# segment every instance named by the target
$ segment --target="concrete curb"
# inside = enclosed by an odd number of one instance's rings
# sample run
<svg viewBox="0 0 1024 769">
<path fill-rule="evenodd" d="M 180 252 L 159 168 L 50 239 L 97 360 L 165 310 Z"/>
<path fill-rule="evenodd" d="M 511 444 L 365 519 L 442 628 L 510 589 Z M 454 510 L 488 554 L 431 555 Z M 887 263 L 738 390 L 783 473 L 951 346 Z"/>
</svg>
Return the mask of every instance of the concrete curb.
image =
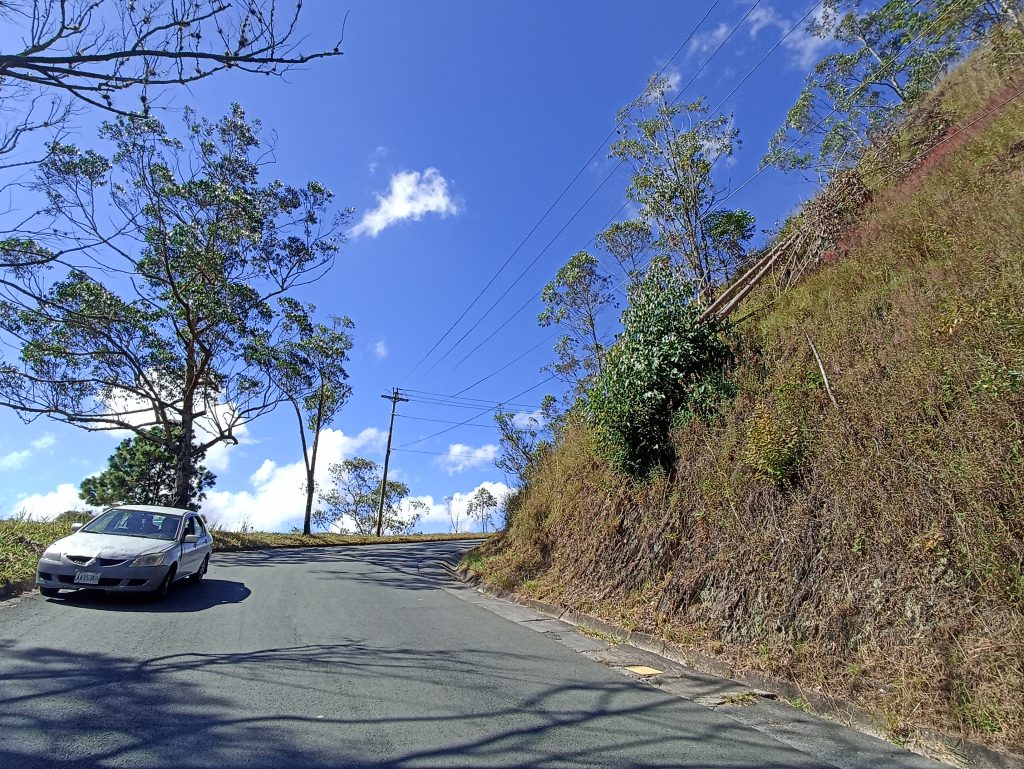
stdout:
<svg viewBox="0 0 1024 769">
<path fill-rule="evenodd" d="M 767 694 L 788 700 L 800 699 L 809 705 L 814 713 L 855 730 L 886 741 L 890 741 L 882 723 L 874 716 L 855 702 L 804 689 L 795 683 L 753 671 L 737 671 L 715 658 L 692 651 L 646 633 L 631 631 L 596 617 L 534 599 L 520 597 L 508 591 L 489 585 L 473 570 L 439 561 L 440 565 L 455 579 L 476 589 L 486 595 L 518 604 L 578 627 L 597 632 L 700 672 L 728 679 L 751 688 L 763 696 Z M 905 748 L 932 759 L 971 769 L 1024 769 L 1024 756 L 1002 753 L 981 744 L 961 740 L 931 730 L 917 729 L 912 740 L 900 744 Z"/>
</svg>

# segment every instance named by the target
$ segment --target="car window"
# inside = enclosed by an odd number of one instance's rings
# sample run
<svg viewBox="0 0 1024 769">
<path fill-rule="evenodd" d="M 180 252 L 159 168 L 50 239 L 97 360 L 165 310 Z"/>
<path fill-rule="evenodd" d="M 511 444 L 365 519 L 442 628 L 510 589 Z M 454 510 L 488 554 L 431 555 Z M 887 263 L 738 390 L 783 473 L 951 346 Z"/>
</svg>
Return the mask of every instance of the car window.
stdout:
<svg viewBox="0 0 1024 769">
<path fill-rule="evenodd" d="M 204 524 L 201 518 L 196 517 L 193 519 L 195 522 L 195 526 L 196 534 L 201 537 L 206 536 L 207 532 Z"/>
<path fill-rule="evenodd" d="M 146 511 L 120 509 L 114 508 L 100 515 L 81 529 L 82 532 L 173 540 L 180 520 L 180 516 L 157 514 Z"/>
<path fill-rule="evenodd" d="M 193 535 L 197 534 L 195 527 L 195 518 L 191 516 L 186 519 L 185 530 L 185 536 Z"/>
</svg>

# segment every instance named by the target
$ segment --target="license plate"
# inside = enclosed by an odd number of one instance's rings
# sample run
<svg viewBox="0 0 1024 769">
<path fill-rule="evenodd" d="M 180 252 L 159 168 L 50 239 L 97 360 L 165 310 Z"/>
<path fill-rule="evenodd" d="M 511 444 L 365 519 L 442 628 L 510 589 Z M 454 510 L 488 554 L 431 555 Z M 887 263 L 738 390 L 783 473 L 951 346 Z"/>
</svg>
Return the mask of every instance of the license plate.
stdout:
<svg viewBox="0 0 1024 769">
<path fill-rule="evenodd" d="M 80 571 L 75 574 L 74 581 L 77 584 L 89 584 L 94 585 L 98 583 L 101 574 L 93 572 L 84 572 Z"/>
</svg>

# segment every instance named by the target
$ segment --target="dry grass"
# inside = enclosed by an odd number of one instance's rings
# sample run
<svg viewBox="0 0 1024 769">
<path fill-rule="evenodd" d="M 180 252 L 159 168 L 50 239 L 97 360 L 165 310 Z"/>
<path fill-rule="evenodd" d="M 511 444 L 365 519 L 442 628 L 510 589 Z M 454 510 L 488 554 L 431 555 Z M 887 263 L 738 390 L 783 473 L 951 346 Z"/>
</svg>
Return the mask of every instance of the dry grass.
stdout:
<svg viewBox="0 0 1024 769">
<path fill-rule="evenodd" d="M 491 544 L 477 568 L 490 579 L 512 590 L 530 579 L 531 593 L 725 657 L 736 666 L 765 670 L 834 695 L 854 698 L 880 716 L 895 738 L 927 726 L 1006 748 L 1024 743 L 1024 473 L 1024 96 L 917 170 L 911 183 L 882 188 L 845 254 L 779 297 L 769 312 L 741 325 L 740 394 L 713 424 L 691 423 L 677 434 L 678 465 L 674 475 L 634 487 L 596 460 L 587 430 L 574 426 L 545 461 L 502 543 Z M 944 109 L 962 126 L 1007 88 L 1007 79 L 982 59 L 954 74 L 941 90 Z M 805 337 L 813 339 L 840 404 L 838 411 L 829 400 Z M 750 306 L 772 299 L 767 286 Z"/>
</svg>

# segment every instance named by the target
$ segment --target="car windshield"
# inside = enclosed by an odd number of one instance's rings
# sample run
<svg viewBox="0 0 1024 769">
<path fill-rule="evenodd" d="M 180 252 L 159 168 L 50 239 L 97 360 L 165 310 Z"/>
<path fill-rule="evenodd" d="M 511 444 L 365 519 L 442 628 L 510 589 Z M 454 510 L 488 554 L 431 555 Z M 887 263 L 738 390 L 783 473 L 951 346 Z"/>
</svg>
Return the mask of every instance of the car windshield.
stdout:
<svg viewBox="0 0 1024 769">
<path fill-rule="evenodd" d="M 170 541 L 176 538 L 181 519 L 178 515 L 135 510 L 117 509 L 115 508 L 104 513 L 82 528 L 82 532 L 161 539 Z"/>
</svg>

